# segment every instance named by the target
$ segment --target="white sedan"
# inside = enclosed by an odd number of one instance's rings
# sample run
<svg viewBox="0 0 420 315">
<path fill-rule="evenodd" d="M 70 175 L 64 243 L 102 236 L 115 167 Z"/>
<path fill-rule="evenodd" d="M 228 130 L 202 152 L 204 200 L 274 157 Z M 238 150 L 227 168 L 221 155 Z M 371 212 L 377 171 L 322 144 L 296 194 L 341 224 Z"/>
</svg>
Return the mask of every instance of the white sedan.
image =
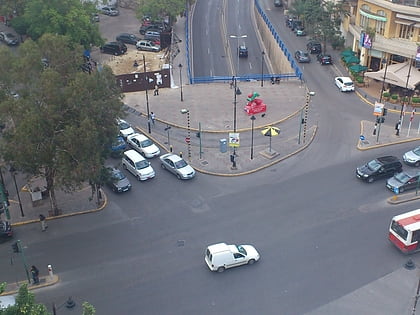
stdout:
<svg viewBox="0 0 420 315">
<path fill-rule="evenodd" d="M 152 158 L 159 155 L 160 153 L 160 149 L 148 138 L 145 135 L 137 133 L 128 136 L 127 139 L 127 143 L 134 149 L 147 158 Z"/>
<path fill-rule="evenodd" d="M 162 168 L 166 169 L 176 175 L 178 179 L 190 179 L 194 177 L 195 175 L 195 170 L 183 159 L 177 155 L 172 153 L 168 153 L 161 156 L 160 155 L 161 164 Z"/>
<path fill-rule="evenodd" d="M 350 77 L 335 77 L 335 84 L 339 89 L 341 92 L 345 92 L 354 91 L 354 84 Z"/>
<path fill-rule="evenodd" d="M 128 135 L 134 134 L 134 130 L 128 122 L 122 119 L 117 118 L 117 120 L 116 121 L 119 127 L 120 133 L 123 138 L 126 139 Z"/>
</svg>

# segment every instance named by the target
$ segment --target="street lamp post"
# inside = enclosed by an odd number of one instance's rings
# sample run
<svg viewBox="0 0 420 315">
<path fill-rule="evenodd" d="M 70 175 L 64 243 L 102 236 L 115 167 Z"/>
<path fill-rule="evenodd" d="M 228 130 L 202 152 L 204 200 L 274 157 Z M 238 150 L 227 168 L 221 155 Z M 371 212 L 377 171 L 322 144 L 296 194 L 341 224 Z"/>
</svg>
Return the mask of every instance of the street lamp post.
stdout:
<svg viewBox="0 0 420 315">
<path fill-rule="evenodd" d="M 187 115 L 187 136 L 185 140 L 187 142 L 188 154 L 188 158 L 190 162 L 191 160 L 191 136 L 190 119 L 190 111 L 187 109 L 181 109 L 181 113 Z"/>
<path fill-rule="evenodd" d="M 264 57 L 265 53 L 266 52 L 262 51 L 261 56 L 261 87 L 263 87 L 264 79 Z"/>
<path fill-rule="evenodd" d="M 181 63 L 177 66 L 179 67 L 179 71 L 180 87 L 180 97 L 181 101 L 185 100 L 183 98 L 183 94 L 182 79 L 182 75 L 181 71 L 182 69 L 182 65 Z"/>
<path fill-rule="evenodd" d="M 383 78 L 381 91 L 380 96 L 379 103 L 382 103 L 383 91 L 384 93 L 385 87 L 385 82 L 387 71 L 388 66 L 388 62 L 387 59 L 383 58 L 382 60 L 382 64 L 385 64 L 384 76 Z M 378 126 L 376 142 L 378 143 L 379 142 L 379 138 L 381 126 L 383 118 L 384 115 L 383 115 L 386 110 L 385 107 L 384 107 L 380 116 L 378 116 L 377 122 Z"/>
<path fill-rule="evenodd" d="M 24 217 L 25 215 L 23 211 L 22 204 L 20 197 L 19 190 L 17 185 L 15 175 L 16 177 L 16 170 L 12 165 L 9 170 L 12 176 L 14 183 L 16 191 L 18 198 L 19 205 L 21 213 L 21 216 Z"/>
<path fill-rule="evenodd" d="M 236 53 L 237 57 L 237 67 L 235 72 L 235 76 L 237 77 L 239 72 L 239 39 L 243 38 L 247 38 L 247 35 L 230 35 L 230 39 L 231 38 L 237 39 L 237 49 Z"/>
<path fill-rule="evenodd" d="M 148 132 L 150 135 L 151 133 L 151 121 L 150 117 L 149 104 L 148 89 L 147 87 L 149 83 L 148 78 L 146 75 L 146 66 L 145 57 L 143 53 L 143 57 L 144 73 L 146 82 L 145 87 L 146 87 L 145 92 L 146 100 L 147 114 Z"/>
<path fill-rule="evenodd" d="M 253 153 L 254 149 L 253 151 L 254 141 L 254 122 L 256 119 L 256 117 L 254 115 L 250 117 L 251 121 L 251 150 L 250 157 L 251 161 L 253 158 Z"/>
<path fill-rule="evenodd" d="M 397 124 L 396 133 L 397 136 L 399 136 L 402 126 L 403 120 L 403 116 L 404 110 L 409 104 L 408 89 L 408 85 L 411 72 L 412 63 L 412 59 L 410 59 L 409 70 L 407 75 L 407 79 L 406 81 L 404 97 L 403 102 L 400 113 L 399 120 Z"/>
</svg>

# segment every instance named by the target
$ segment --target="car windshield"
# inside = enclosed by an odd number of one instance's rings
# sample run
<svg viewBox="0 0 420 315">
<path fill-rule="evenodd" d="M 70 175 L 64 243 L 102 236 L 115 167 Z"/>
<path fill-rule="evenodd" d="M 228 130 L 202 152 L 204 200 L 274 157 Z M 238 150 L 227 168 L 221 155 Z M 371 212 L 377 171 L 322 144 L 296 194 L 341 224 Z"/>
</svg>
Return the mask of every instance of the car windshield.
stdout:
<svg viewBox="0 0 420 315">
<path fill-rule="evenodd" d="M 178 169 L 182 168 L 188 165 L 187 164 L 185 161 L 185 160 L 182 159 L 176 162 L 175 163 L 175 167 Z"/>
<path fill-rule="evenodd" d="M 145 140 L 140 143 L 141 147 L 146 148 L 144 147 L 148 147 L 154 144 L 153 143 L 150 139 L 149 139 L 147 139 Z"/>
<path fill-rule="evenodd" d="M 397 180 L 402 183 L 404 183 L 408 181 L 411 177 L 406 174 L 405 172 L 402 172 L 397 174 L 393 177 Z"/>
<path fill-rule="evenodd" d="M 418 148 L 413 149 L 413 153 L 414 153 L 419 156 L 420 156 L 420 147 L 416 147 Z"/>
<path fill-rule="evenodd" d="M 119 124 L 119 128 L 122 130 L 127 129 L 131 127 L 127 122 L 120 122 Z"/>
<path fill-rule="evenodd" d="M 120 171 L 115 171 L 113 174 L 114 181 L 115 179 L 116 181 L 124 179 L 126 176 Z"/>
<path fill-rule="evenodd" d="M 236 246 L 239 252 L 245 255 L 247 255 L 247 253 L 245 249 L 244 250 L 243 246 L 239 245 L 240 246 Z"/>
<path fill-rule="evenodd" d="M 344 82 L 344 85 L 347 86 L 352 86 L 353 84 L 353 82 L 349 81 Z"/>
<path fill-rule="evenodd" d="M 375 160 L 373 160 L 369 162 L 368 163 L 367 165 L 369 169 L 373 171 L 377 171 L 381 166 L 382 165 Z"/>
<path fill-rule="evenodd" d="M 113 146 L 117 146 L 124 145 L 125 143 L 125 141 L 120 137 L 118 137 L 118 139 L 117 137 L 113 143 Z"/>
<path fill-rule="evenodd" d="M 391 226 L 392 231 L 393 231 L 398 235 L 405 240 L 407 240 L 408 233 L 406 229 L 396 221 L 393 220 Z"/>
<path fill-rule="evenodd" d="M 136 169 L 143 169 L 148 167 L 149 165 L 149 163 L 145 160 L 141 160 L 143 161 L 140 161 L 136 163 L 135 162 Z"/>
</svg>

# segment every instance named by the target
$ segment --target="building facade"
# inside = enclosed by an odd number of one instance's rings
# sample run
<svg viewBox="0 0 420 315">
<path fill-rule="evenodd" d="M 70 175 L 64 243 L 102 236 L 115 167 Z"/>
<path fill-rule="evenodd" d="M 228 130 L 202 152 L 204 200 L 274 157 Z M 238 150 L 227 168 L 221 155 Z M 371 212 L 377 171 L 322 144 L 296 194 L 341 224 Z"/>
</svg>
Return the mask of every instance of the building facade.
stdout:
<svg viewBox="0 0 420 315">
<path fill-rule="evenodd" d="M 410 60 L 414 63 L 420 41 L 420 0 L 399 0 L 391 2 L 386 0 L 360 0 L 357 2 L 349 2 L 349 10 L 350 14 L 343 19 L 342 30 L 346 39 L 346 43 L 351 46 L 353 51 L 358 52 L 361 61 L 360 64 L 366 66 L 372 71 L 376 71 L 382 68 L 385 60 L 390 64 Z"/>
</svg>

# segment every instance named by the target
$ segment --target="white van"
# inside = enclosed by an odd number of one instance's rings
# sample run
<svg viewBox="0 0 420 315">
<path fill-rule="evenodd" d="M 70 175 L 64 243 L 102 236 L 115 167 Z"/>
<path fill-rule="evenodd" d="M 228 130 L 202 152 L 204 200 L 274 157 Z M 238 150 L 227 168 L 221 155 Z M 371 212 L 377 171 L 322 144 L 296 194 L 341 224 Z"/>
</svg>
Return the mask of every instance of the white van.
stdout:
<svg viewBox="0 0 420 315">
<path fill-rule="evenodd" d="M 259 260 L 260 256 L 256 249 L 251 245 L 228 245 L 225 243 L 219 243 L 212 245 L 208 246 L 205 253 L 205 261 L 211 271 L 223 272 L 226 269 L 246 264 L 252 264 Z"/>
<path fill-rule="evenodd" d="M 148 161 L 142 156 L 134 150 L 128 150 L 123 153 L 122 164 L 124 169 L 128 170 L 131 173 L 140 181 L 143 181 L 155 177 L 155 172 Z"/>
</svg>

